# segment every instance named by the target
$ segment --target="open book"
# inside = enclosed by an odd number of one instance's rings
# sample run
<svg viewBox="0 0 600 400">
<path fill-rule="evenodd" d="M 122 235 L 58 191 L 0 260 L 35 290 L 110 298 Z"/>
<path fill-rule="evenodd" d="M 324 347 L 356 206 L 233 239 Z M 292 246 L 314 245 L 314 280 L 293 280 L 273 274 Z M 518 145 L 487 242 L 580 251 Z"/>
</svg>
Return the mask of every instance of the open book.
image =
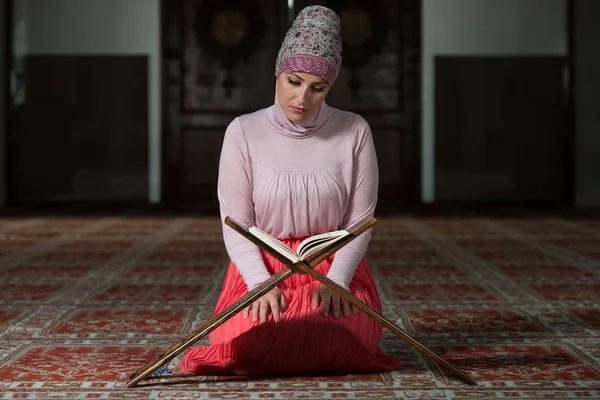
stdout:
<svg viewBox="0 0 600 400">
<path fill-rule="evenodd" d="M 248 232 L 279 253 L 294 263 L 304 260 L 317 253 L 324 248 L 343 239 L 345 237 L 350 234 L 347 230 L 342 230 L 318 234 L 305 239 L 298 246 L 296 252 L 287 245 L 271 235 L 254 226 L 248 229 Z"/>
</svg>

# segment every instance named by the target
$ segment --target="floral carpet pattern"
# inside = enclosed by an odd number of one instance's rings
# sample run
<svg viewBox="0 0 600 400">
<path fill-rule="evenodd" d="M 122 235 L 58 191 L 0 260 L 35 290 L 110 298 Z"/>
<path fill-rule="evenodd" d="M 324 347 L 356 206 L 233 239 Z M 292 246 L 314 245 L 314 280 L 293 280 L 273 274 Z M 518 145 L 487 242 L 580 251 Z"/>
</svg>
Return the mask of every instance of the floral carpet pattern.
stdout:
<svg viewBox="0 0 600 400">
<path fill-rule="evenodd" d="M 170 217 L 0 218 L 0 399 L 307 399 L 385 399 L 418 398 L 438 399 L 569 398 L 600 398 L 600 220 L 553 217 L 421 217 L 381 218 L 367 254 L 381 294 L 385 314 L 415 338 L 472 376 L 480 384 L 471 387 L 442 369 L 385 329 L 382 344 L 384 351 L 400 358 L 403 364 L 390 374 L 254 378 L 191 376 L 175 370 L 179 358 L 170 363 L 173 373 L 165 378 L 149 380 L 130 390 L 125 385 L 131 373 L 211 317 L 227 262 L 217 218 Z"/>
</svg>

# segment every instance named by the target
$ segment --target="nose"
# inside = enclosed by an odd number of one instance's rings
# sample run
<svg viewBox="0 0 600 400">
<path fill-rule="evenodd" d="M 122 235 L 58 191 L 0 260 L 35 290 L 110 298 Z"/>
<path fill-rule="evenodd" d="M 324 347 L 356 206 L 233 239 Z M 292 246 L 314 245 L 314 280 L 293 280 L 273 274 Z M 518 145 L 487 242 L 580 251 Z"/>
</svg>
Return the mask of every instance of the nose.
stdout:
<svg viewBox="0 0 600 400">
<path fill-rule="evenodd" d="M 299 106 L 303 106 L 306 100 L 308 95 L 307 90 L 309 89 L 306 87 L 304 87 L 300 89 L 300 91 L 298 97 Z"/>
</svg>

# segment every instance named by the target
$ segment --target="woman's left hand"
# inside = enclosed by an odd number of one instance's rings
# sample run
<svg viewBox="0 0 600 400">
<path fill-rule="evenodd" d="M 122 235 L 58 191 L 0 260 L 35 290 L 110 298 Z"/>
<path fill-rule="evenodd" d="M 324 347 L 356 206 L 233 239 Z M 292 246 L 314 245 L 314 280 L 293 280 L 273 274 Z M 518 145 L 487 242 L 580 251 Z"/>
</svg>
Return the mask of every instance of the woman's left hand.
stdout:
<svg viewBox="0 0 600 400">
<path fill-rule="evenodd" d="M 313 294 L 312 299 L 312 310 L 316 309 L 321 304 L 322 308 L 321 312 L 324 317 L 328 316 L 331 308 L 334 318 L 339 318 L 341 308 L 342 313 L 345 317 L 349 317 L 350 308 L 355 315 L 358 311 L 354 305 L 351 306 L 347 300 L 342 298 L 337 294 L 333 292 L 328 288 L 326 286 L 320 285 Z"/>
</svg>

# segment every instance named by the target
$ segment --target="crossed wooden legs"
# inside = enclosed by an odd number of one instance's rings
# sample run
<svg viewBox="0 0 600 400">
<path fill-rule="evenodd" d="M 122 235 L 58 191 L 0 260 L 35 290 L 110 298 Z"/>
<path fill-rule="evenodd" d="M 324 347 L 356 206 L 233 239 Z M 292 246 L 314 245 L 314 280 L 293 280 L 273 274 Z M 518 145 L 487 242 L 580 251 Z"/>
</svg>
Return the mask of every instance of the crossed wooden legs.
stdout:
<svg viewBox="0 0 600 400">
<path fill-rule="evenodd" d="M 270 249 L 230 218 L 226 218 L 225 223 L 289 267 L 287 270 L 282 270 L 235 302 L 223 311 L 216 315 L 192 332 L 160 354 L 156 359 L 140 368 L 130 376 L 127 387 L 134 387 L 143 380 L 148 378 L 155 370 L 163 366 L 228 320 L 240 312 L 295 273 L 308 274 L 342 297 L 385 327 L 406 341 L 416 349 L 455 374 L 468 384 L 477 385 L 466 373 L 454 366 L 414 339 L 388 319 L 314 269 L 319 264 L 352 240 L 372 227 L 377 222 L 374 218 L 362 226 L 358 230 L 339 242 L 323 250 L 320 254 L 310 261 L 303 261 L 293 264 L 278 253 Z"/>
</svg>

